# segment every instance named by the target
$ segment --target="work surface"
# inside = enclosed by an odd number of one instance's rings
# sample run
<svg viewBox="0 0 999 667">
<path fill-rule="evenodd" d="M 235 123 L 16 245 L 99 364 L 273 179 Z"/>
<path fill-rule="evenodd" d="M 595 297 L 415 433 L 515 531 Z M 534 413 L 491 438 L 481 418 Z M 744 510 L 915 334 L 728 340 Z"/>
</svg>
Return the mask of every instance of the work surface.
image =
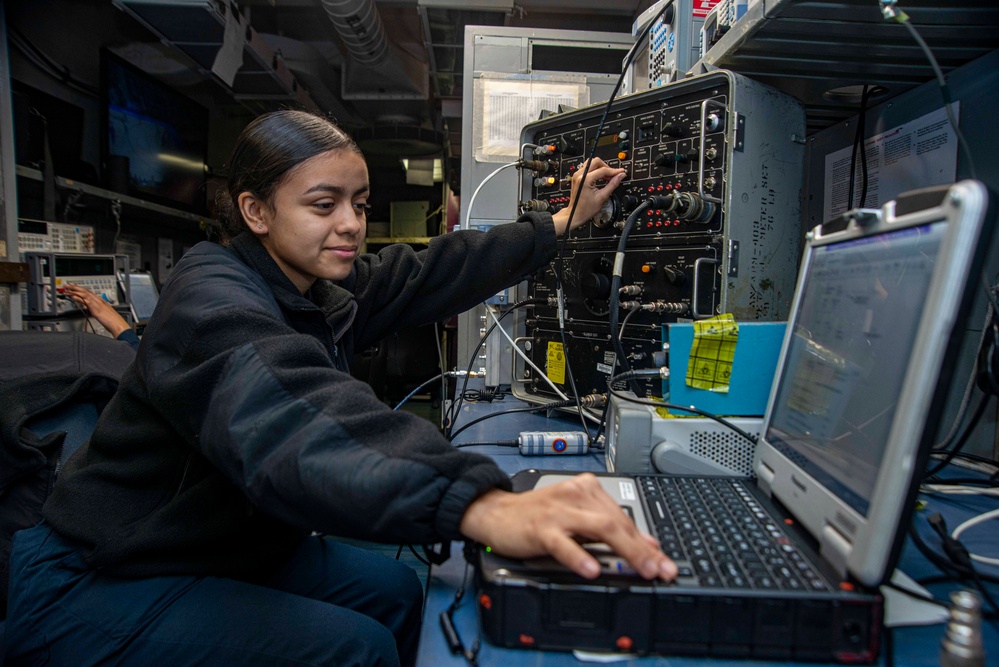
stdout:
<svg viewBox="0 0 999 667">
<path fill-rule="evenodd" d="M 473 576 L 462 555 L 462 543 L 453 543 L 451 560 L 432 569 L 418 659 L 420 666 L 467 665 L 465 658 L 451 653 L 441 628 L 439 617 L 453 603 L 456 591 L 464 584 L 466 593 L 453 615 L 454 625 L 465 647 L 481 642 L 477 658 L 479 665 L 534 665 L 547 667 L 578 666 L 587 662 L 679 667 L 690 665 L 749 665 L 770 664 L 758 661 L 696 658 L 667 656 L 651 657 L 615 656 L 533 651 L 501 648 L 488 643 L 479 633 Z M 942 622 L 928 625 L 896 627 L 888 633 L 878 665 L 939 666 L 940 640 L 945 630 Z M 456 438 L 456 444 L 514 440 L 522 430 L 581 430 L 579 418 L 563 413 L 550 417 L 526 412 L 492 418 L 470 427 Z M 509 474 L 533 468 L 578 471 L 601 471 L 605 469 L 602 455 L 566 456 L 521 456 L 516 448 L 475 444 L 467 449 L 492 457 Z M 998 507 L 995 497 L 924 495 L 920 499 L 926 503 L 915 520 L 920 533 L 932 546 L 938 543 L 924 517 L 938 511 L 943 515 L 951 529 L 967 518 Z M 993 521 L 962 534 L 962 539 L 972 553 L 999 555 L 999 533 Z M 938 575 L 940 571 L 916 549 L 910 538 L 903 549 L 899 569 L 913 579 L 920 580 Z M 465 405 L 457 423 L 461 424 L 491 412 L 500 412 L 525 405 L 508 398 L 500 403 Z M 999 658 L 999 633 L 996 622 L 985 622 L 982 629 L 986 648 L 986 665 Z M 927 586 L 938 599 L 944 599 L 956 586 L 949 581 Z M 886 602 L 890 618 L 899 612 L 899 604 L 890 598 Z M 999 567 L 980 565 L 979 570 L 999 577 Z M 993 585 L 989 588 L 994 598 L 999 598 L 999 586 Z"/>
</svg>

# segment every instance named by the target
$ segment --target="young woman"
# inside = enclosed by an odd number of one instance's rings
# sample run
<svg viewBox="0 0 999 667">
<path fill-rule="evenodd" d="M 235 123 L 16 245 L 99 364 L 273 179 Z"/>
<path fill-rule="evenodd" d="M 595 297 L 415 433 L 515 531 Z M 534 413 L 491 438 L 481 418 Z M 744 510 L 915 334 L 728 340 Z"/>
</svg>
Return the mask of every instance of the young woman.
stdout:
<svg viewBox="0 0 999 667">
<path fill-rule="evenodd" d="M 303 112 L 283 111 L 259 117 L 242 132 L 230 160 L 228 195 L 220 215 L 229 239 L 225 245 L 203 242 L 183 256 L 167 282 L 136 357 L 87 445 L 66 464 L 38 527 L 18 533 L 13 555 L 7 637 L 7 664 L 128 664 L 323 665 L 413 664 L 419 632 L 422 589 L 410 567 L 311 533 L 420 545 L 470 537 L 515 557 L 550 554 L 586 578 L 598 575 L 598 565 L 573 538 L 607 541 L 646 577 L 673 578 L 677 570 L 648 536 L 642 536 L 590 475 L 547 490 L 512 494 L 507 476 L 489 459 L 454 449 L 427 420 L 390 410 L 347 372 L 350 354 L 401 328 L 438 320 L 465 310 L 551 261 L 568 214 L 532 214 L 486 233 L 465 230 L 435 238 L 424 252 L 394 245 L 375 255 L 360 255 L 370 186 L 364 158 L 349 137 L 326 120 Z M 579 201 L 573 227 L 591 218 L 624 176 L 596 159 L 585 182 L 574 176 L 573 193 Z"/>
</svg>

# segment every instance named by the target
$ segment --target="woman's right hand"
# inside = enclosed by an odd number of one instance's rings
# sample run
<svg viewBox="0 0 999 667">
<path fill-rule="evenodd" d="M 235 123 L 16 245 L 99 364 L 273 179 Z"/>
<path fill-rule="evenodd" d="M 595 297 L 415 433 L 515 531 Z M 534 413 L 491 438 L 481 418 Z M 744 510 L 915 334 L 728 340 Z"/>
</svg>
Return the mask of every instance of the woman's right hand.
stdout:
<svg viewBox="0 0 999 667">
<path fill-rule="evenodd" d="M 625 180 L 626 169 L 609 167 L 602 159 L 594 157 L 587 170 L 586 163 L 580 164 L 571 177 L 570 201 L 567 206 L 553 215 L 553 219 L 556 229 L 556 233 L 559 237 L 564 233 L 566 225 L 570 223 L 569 215 L 572 211 L 571 229 L 575 229 L 587 223 L 593 216 L 597 214 L 616 188 Z M 603 187 L 597 184 L 603 180 Z M 583 178 L 584 172 L 586 172 L 585 183 Z"/>
</svg>

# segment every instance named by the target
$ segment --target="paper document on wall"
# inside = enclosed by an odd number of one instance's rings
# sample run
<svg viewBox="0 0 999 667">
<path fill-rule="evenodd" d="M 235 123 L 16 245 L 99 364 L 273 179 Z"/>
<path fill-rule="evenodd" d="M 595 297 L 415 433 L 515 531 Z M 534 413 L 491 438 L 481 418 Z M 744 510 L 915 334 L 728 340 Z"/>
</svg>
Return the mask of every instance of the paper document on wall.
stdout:
<svg viewBox="0 0 999 667">
<path fill-rule="evenodd" d="M 506 162 L 520 157 L 520 137 L 522 129 L 527 123 L 538 120 L 542 110 L 557 111 L 560 105 L 575 108 L 589 105 L 589 90 L 584 76 L 566 75 L 551 76 L 498 74 L 484 73 L 474 81 L 473 139 L 475 160 L 481 162 Z"/>
<path fill-rule="evenodd" d="M 863 185 L 863 172 L 859 150 L 856 159 L 852 208 L 877 208 L 906 190 L 954 182 L 956 178 L 957 152 L 958 147 L 955 132 L 948 120 L 945 107 L 916 119 L 865 139 L 864 146 L 868 164 L 867 193 L 864 202 L 860 201 Z M 852 150 L 852 145 L 825 156 L 823 222 L 849 210 L 849 181 Z M 953 103 L 955 119 L 959 118 L 959 103 Z"/>
</svg>

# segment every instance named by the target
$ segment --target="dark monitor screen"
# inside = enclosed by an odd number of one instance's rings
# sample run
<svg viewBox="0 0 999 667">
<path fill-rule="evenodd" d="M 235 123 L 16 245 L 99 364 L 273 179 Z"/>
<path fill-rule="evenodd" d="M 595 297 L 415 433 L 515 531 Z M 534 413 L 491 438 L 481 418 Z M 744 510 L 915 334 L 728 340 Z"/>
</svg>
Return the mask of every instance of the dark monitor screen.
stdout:
<svg viewBox="0 0 999 667">
<path fill-rule="evenodd" d="M 107 51 L 102 51 L 102 64 L 104 103 L 104 160 L 106 168 L 123 170 L 127 158 L 128 194 L 160 203 L 202 213 L 206 209 L 205 178 L 208 114 L 205 108 Z M 105 176 L 110 184 L 116 180 L 109 174 Z"/>
</svg>

